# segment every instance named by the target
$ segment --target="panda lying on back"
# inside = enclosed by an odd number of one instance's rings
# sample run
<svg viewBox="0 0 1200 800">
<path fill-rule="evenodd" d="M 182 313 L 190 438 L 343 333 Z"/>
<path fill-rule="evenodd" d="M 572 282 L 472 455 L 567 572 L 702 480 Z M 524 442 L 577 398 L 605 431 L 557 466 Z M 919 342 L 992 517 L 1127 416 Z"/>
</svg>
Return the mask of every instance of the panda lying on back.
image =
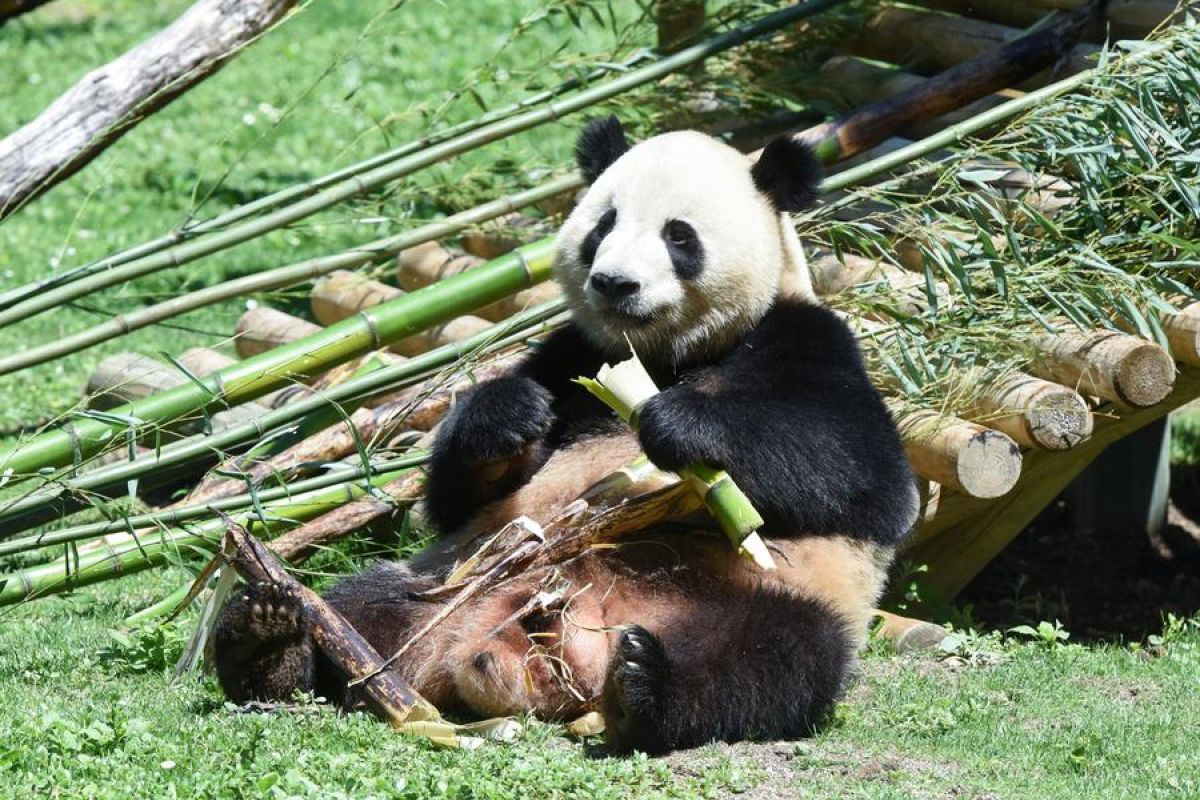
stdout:
<svg viewBox="0 0 1200 800">
<path fill-rule="evenodd" d="M 326 597 L 385 656 L 397 650 L 441 606 L 415 594 L 435 586 L 477 537 L 523 514 L 545 523 L 596 481 L 634 460 L 640 449 L 666 471 L 701 461 L 728 470 L 767 521 L 763 533 L 779 569 L 765 574 L 735 555 L 721 535 L 664 524 L 570 562 L 528 572 L 462 607 L 411 649 L 397 667 L 419 692 L 441 708 L 486 716 L 527 711 L 562 720 L 595 708 L 603 713 L 611 747 L 659 752 L 720 740 L 805 736 L 832 707 L 842 688 L 896 546 L 915 520 L 916 495 L 898 435 L 879 396 L 868 382 L 853 335 L 833 314 L 815 303 L 789 213 L 812 202 L 818 176 L 810 150 L 786 137 L 771 143 L 754 166 L 739 152 L 697 132 L 670 132 L 630 148 L 616 119 L 590 123 L 577 143 L 578 162 L 590 187 L 559 233 L 555 266 L 573 317 L 509 375 L 479 385 L 464 396 L 438 432 L 427 490 L 428 513 L 443 538 L 407 564 L 380 564 L 335 586 Z M 231 700 L 288 699 L 297 688 L 343 698 L 346 684 L 316 652 L 298 600 L 270 587 L 252 584 L 225 607 L 215 637 L 217 675 Z M 637 437 L 572 379 L 628 356 L 627 339 L 664 390 L 641 409 Z M 545 608 L 543 590 L 564 600 Z"/>
</svg>

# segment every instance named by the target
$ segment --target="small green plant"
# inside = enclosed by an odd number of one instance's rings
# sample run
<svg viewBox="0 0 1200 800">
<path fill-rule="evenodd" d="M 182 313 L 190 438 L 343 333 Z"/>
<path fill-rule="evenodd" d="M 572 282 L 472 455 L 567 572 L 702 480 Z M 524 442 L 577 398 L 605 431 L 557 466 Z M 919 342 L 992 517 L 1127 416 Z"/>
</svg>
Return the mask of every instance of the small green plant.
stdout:
<svg viewBox="0 0 1200 800">
<path fill-rule="evenodd" d="M 1054 624 L 1044 621 L 1039 622 L 1036 628 L 1026 625 L 1021 625 L 1009 628 L 1007 632 L 1012 633 L 1048 648 L 1056 647 L 1065 645 L 1071 634 L 1065 629 L 1059 621 L 1055 620 Z"/>
<path fill-rule="evenodd" d="M 114 629 L 109 631 L 111 643 L 100 651 L 101 660 L 120 672 L 133 673 L 160 672 L 167 670 L 177 662 L 187 641 L 187 635 L 174 622 L 165 622 L 129 631 Z"/>
</svg>

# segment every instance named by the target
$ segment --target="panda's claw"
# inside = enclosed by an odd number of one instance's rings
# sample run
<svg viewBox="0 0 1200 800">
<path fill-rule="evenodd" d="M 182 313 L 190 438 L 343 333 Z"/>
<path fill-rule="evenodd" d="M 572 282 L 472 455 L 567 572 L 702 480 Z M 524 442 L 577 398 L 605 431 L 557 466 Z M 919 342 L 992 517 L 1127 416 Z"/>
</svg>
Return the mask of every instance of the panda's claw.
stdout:
<svg viewBox="0 0 1200 800">
<path fill-rule="evenodd" d="M 637 749 L 649 752 L 660 752 L 670 749 L 664 729 L 667 714 L 670 667 L 666 652 L 660 640 L 653 634 L 640 626 L 632 625 L 621 631 L 611 661 L 603 699 L 607 741 L 610 748 L 620 752 Z"/>
</svg>

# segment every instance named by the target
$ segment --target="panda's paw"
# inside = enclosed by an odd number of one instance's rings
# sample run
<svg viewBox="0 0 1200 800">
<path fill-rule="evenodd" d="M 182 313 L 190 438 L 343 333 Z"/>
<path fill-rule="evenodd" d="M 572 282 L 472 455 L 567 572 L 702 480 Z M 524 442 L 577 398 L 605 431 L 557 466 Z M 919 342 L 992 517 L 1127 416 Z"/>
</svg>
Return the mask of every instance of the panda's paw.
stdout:
<svg viewBox="0 0 1200 800">
<path fill-rule="evenodd" d="M 218 622 L 218 629 L 228 641 L 259 645 L 276 644 L 300 639 L 305 632 L 306 621 L 303 604 L 299 594 L 290 588 L 255 581 L 250 583 L 227 603 Z"/>
<path fill-rule="evenodd" d="M 553 424 L 552 396 L 546 388 L 528 378 L 511 376 L 500 378 L 481 384 L 465 397 L 447 421 L 439 444 L 445 453 L 467 463 L 480 464 L 505 461 L 519 455 L 545 436 Z"/>
<path fill-rule="evenodd" d="M 697 463 L 706 463 L 712 466 L 723 467 L 720 451 L 723 433 L 709 418 L 705 408 L 712 403 L 698 393 L 685 386 L 676 386 L 654 396 L 639 409 L 637 419 L 638 437 L 643 450 L 653 463 L 661 469 L 675 471 Z"/>
<path fill-rule="evenodd" d="M 667 728 L 668 698 L 670 675 L 670 665 L 663 644 L 656 636 L 640 626 L 632 625 L 621 631 L 610 664 L 603 697 L 603 711 L 608 746 L 614 751 L 625 752 L 635 749 L 650 753 L 663 752 L 671 749 Z"/>
</svg>

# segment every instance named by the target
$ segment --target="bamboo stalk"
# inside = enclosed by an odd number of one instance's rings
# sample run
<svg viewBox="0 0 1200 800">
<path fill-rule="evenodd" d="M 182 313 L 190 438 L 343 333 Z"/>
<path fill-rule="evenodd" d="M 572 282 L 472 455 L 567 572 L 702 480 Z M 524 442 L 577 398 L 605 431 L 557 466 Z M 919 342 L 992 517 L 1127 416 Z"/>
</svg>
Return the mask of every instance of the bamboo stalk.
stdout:
<svg viewBox="0 0 1200 800">
<path fill-rule="evenodd" d="M 908 413 L 897 421 L 908 457 L 914 471 L 919 476 L 978 498 L 994 498 L 1002 496 L 1013 488 L 1020 476 L 1022 459 L 1019 447 L 1005 434 L 968 421 L 931 411 Z"/>
<path fill-rule="evenodd" d="M 240 317 L 235 330 L 234 344 L 239 357 L 248 358 L 316 333 L 321 326 L 266 306 L 258 306 L 247 311 Z"/>
<path fill-rule="evenodd" d="M 374 241 L 336 254 L 314 258 L 214 285 L 183 296 L 116 316 L 110 321 L 0 359 L 0 375 L 43 363 L 95 345 L 149 325 L 209 305 L 252 292 L 281 288 L 304 282 L 338 269 L 349 269 L 385 259 L 408 247 L 453 233 L 470 225 L 511 211 L 515 208 L 554 194 L 566 187 L 581 185 L 578 175 L 570 175 L 513 196 L 489 202 L 410 232 Z"/>
<path fill-rule="evenodd" d="M 80 507 L 79 496 L 104 495 L 123 488 L 128 481 L 202 459 L 210 459 L 239 444 L 262 437 L 263 433 L 304 418 L 327 407 L 330 402 L 341 402 L 423 377 L 479 349 L 488 352 L 506 347 L 538 330 L 536 325 L 564 310 L 560 302 L 523 313 L 472 339 L 444 347 L 401 364 L 383 368 L 330 389 L 322 396 L 304 397 L 267 413 L 252 423 L 162 447 L 143 457 L 105 467 L 70 480 L 58 479 L 50 490 L 42 489 L 0 505 L 0 530 L 11 534 L 51 517 L 64 515 L 67 509 Z"/>
<path fill-rule="evenodd" d="M 62 562 L 39 565 L 0 576 L 0 607 L 28 600 L 37 599 L 157 566 L 180 553 L 193 550 L 211 552 L 218 544 L 223 524 L 219 518 L 202 522 L 189 528 L 155 532 L 146 537 L 71 557 Z M 303 522 L 360 497 L 367 491 L 360 482 L 350 482 L 292 497 L 285 501 L 264 506 L 269 513 L 267 521 L 258 520 L 253 511 L 247 514 L 245 522 L 256 530 L 267 532 L 277 530 L 289 522 Z M 400 471 L 374 474 L 369 480 L 370 486 L 383 486 L 399 477 Z"/>
<path fill-rule="evenodd" d="M 1045 379 L 1077 388 L 1082 393 L 1127 406 L 1144 407 L 1155 405 L 1170 394 L 1175 378 L 1175 365 L 1169 354 L 1159 346 L 1135 336 L 1105 331 L 1091 333 L 1071 331 L 1036 336 L 1032 342 L 1039 355 L 1030 367 L 1030 372 Z"/>
<path fill-rule="evenodd" d="M 423 168 L 588 107 L 658 79 L 687 66 L 845 2 L 841 0 L 801 0 L 803 1 L 717 36 L 577 94 L 487 125 L 360 173 L 350 179 L 327 187 L 285 207 L 276 209 L 244 222 L 239 222 L 209 236 L 175 245 L 168 249 L 92 273 L 52 289 L 31 289 L 23 293 L 23 298 L 0 312 L 0 328 L 97 290 L 170 267 L 181 265 L 233 246 L 289 224 L 411 174 Z"/>
<path fill-rule="evenodd" d="M 314 477 L 295 481 L 283 486 L 255 490 L 255 494 L 243 493 L 204 498 L 202 502 L 178 504 L 166 510 L 128 516 L 100 522 L 84 524 L 0 542 L 0 556 L 10 555 L 49 546 L 76 542 L 135 531 L 141 536 L 149 538 L 158 530 L 184 522 L 211 516 L 214 511 L 229 511 L 246 508 L 256 503 L 267 503 L 361 480 L 374 472 L 392 472 L 422 465 L 428 461 L 428 454 L 421 453 L 373 464 L 368 468 L 359 463 L 340 463 L 336 469 Z M 282 556 L 291 559 L 286 553 L 279 551 Z"/>
<path fill-rule="evenodd" d="M 266 394 L 305 377 L 456 316 L 547 278 L 552 264 L 552 242 L 538 242 L 491 262 L 486 269 L 472 270 L 374 308 L 303 339 L 240 362 L 198 382 L 191 382 L 113 411 L 140 423 L 135 425 L 114 420 L 82 419 L 34 437 L 0 456 L 0 466 L 19 477 L 47 466 L 59 466 L 97 453 L 119 432 L 149 424 L 165 422 L 195 411 L 233 405 Z"/>
<path fill-rule="evenodd" d="M 324 655 L 344 677 L 372 713 L 396 728 L 408 722 L 440 719 L 437 709 L 417 693 L 396 671 L 386 668 L 381 657 L 354 628 L 318 595 L 290 576 L 272 553 L 238 524 L 229 519 L 221 550 L 224 559 L 245 579 L 269 583 L 288 589 L 300 598 L 314 642 Z"/>
</svg>

